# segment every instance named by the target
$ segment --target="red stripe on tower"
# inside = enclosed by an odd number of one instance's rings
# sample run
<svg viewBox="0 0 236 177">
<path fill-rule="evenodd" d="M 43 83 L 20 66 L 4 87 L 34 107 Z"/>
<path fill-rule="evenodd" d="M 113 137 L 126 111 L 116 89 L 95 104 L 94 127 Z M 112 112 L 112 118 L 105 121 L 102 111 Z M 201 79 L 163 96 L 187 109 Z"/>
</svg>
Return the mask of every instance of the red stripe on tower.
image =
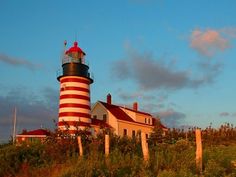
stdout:
<svg viewBox="0 0 236 177">
<path fill-rule="evenodd" d="M 69 94 L 63 95 L 60 96 L 60 99 L 73 98 L 81 99 L 86 100 L 90 100 L 90 97 L 83 95 L 77 94 L 74 92 L 73 94 Z"/>
<path fill-rule="evenodd" d="M 60 82 L 60 92 L 59 109 L 58 128 L 63 131 L 68 131 L 71 135 L 75 134 L 77 130 L 83 129 L 90 126 L 91 122 L 90 84 L 92 84 L 93 80 L 90 76 L 89 70 L 89 66 L 85 64 L 84 58 L 85 54 L 78 46 L 78 42 L 75 42 L 73 47 L 66 51 L 62 60 L 62 74 L 57 78 Z"/>
<path fill-rule="evenodd" d="M 74 78 L 62 78 L 60 82 L 62 83 L 69 82 L 74 82 L 79 83 L 77 82 L 81 83 L 90 84 L 90 81 L 86 80 L 88 79 Z"/>
<path fill-rule="evenodd" d="M 61 112 L 60 114 L 59 112 L 59 117 L 69 117 L 70 116 L 71 117 L 72 116 L 80 118 L 81 117 L 89 118 L 92 116 L 89 114 L 78 112 Z"/>
<path fill-rule="evenodd" d="M 69 86 L 65 88 L 61 88 L 60 91 L 69 90 L 75 90 L 73 91 L 77 90 L 75 91 L 82 91 L 90 93 L 88 92 L 90 92 L 89 89 L 84 88 L 80 87 L 69 87 Z"/>
</svg>

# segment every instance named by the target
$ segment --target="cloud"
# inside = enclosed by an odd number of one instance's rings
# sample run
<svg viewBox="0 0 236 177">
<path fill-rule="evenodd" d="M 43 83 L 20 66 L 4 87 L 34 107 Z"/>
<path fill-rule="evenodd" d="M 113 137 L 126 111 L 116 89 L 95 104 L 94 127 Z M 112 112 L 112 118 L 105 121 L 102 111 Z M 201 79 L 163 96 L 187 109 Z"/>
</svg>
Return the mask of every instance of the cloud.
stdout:
<svg viewBox="0 0 236 177">
<path fill-rule="evenodd" d="M 24 67 L 31 70 L 39 69 L 41 66 L 39 64 L 35 64 L 29 61 L 24 59 L 16 58 L 3 54 L 0 54 L 0 61 L 9 65 L 14 66 L 19 66 Z"/>
<path fill-rule="evenodd" d="M 141 94 L 137 92 L 129 93 L 125 92 L 121 92 L 117 94 L 119 95 L 118 96 L 122 99 L 126 101 L 137 99 L 138 97 L 142 97 L 142 94 Z"/>
<path fill-rule="evenodd" d="M 210 29 L 204 31 L 204 30 L 195 29 L 192 33 L 191 36 L 190 40 L 191 40 L 190 46 L 200 54 L 204 56 L 211 57 L 213 56 L 220 51 L 222 52 L 229 48 L 230 47 L 230 43 L 229 39 L 228 39 L 222 35 L 220 31 L 216 30 Z"/>
<path fill-rule="evenodd" d="M 125 78 L 131 74 L 129 68 L 129 66 L 130 68 L 129 63 L 126 63 L 128 62 L 124 60 L 120 60 L 114 64 L 116 65 L 114 67 L 113 65 L 113 70 L 117 78 L 122 80 L 123 79 L 127 79 Z"/>
<path fill-rule="evenodd" d="M 207 76 L 203 76 L 200 78 L 193 78 L 189 72 L 184 70 L 183 71 L 177 70 L 170 64 L 166 64 L 157 59 L 153 58 L 153 56 L 149 53 L 141 54 L 132 49 L 132 50 L 128 51 L 128 56 L 126 59 L 115 61 L 117 62 L 112 63 L 112 75 L 116 78 L 120 80 L 130 79 L 136 82 L 142 90 L 166 89 L 170 90 L 174 90 L 186 88 L 195 88 L 211 82 L 208 81 L 213 81 L 216 76 L 209 72 L 217 69 L 218 68 L 214 65 L 209 64 L 204 67 L 208 67 Z"/>
<path fill-rule="evenodd" d="M 195 80 L 193 85 L 196 87 L 200 86 L 204 84 L 210 84 L 214 83 L 217 77 L 221 72 L 223 68 L 223 64 L 218 62 L 214 63 L 208 60 L 204 61 L 202 61 L 197 64 L 197 66 L 200 72 L 198 73 L 200 76 L 198 80 Z"/>
<path fill-rule="evenodd" d="M 188 80 L 187 76 L 187 72 L 176 72 L 165 66 L 160 63 L 156 62 L 150 55 L 132 55 L 126 60 L 120 60 L 118 61 L 113 64 L 113 74 L 119 79 L 126 79 L 130 78 L 135 80 L 139 85 L 142 89 L 148 89 L 159 88 L 161 87 L 175 89 L 181 87 L 186 84 L 187 80 Z"/>
<path fill-rule="evenodd" d="M 221 118 L 222 117 L 226 117 L 230 115 L 231 114 L 227 112 L 224 112 L 220 113 Z"/>
<path fill-rule="evenodd" d="M 123 89 L 118 89 L 118 95 L 121 99 L 125 101 L 129 101 L 141 99 L 147 101 L 154 100 L 156 98 L 155 95 L 147 95 L 143 92 L 142 91 L 128 92 L 121 90 Z"/>
<path fill-rule="evenodd" d="M 18 88 L 10 91 L 5 95 L 0 95 L 0 109 L 1 107 L 0 116 L 0 140 L 9 138 L 12 130 L 13 115 L 13 111 L 16 106 L 17 110 L 17 129 L 19 133 L 23 129 L 34 129 L 39 128 L 42 126 L 48 128 L 54 127 L 53 123 L 53 119 L 57 119 L 57 114 L 58 109 L 57 105 L 59 100 L 52 97 L 44 97 L 51 92 L 54 96 L 53 89 L 48 88 L 44 90 L 44 95 L 41 100 L 38 96 L 24 88 Z"/>
<path fill-rule="evenodd" d="M 47 105 L 52 109 L 58 109 L 59 92 L 58 90 L 55 90 L 49 87 L 47 87 L 42 90 L 42 91 L 44 98 L 46 106 Z"/>
<path fill-rule="evenodd" d="M 165 104 L 163 103 L 154 103 L 148 102 L 150 103 L 144 103 L 143 110 L 146 112 L 152 113 L 153 112 L 157 112 L 157 110 L 159 110 L 165 107 Z"/>
<path fill-rule="evenodd" d="M 236 117 L 236 113 L 224 112 L 222 112 L 218 115 L 221 117 Z"/>
<path fill-rule="evenodd" d="M 219 30 L 221 33 L 231 38 L 236 38 L 236 27 L 225 27 L 227 28 L 223 28 Z"/>
<path fill-rule="evenodd" d="M 137 91 L 129 92 L 122 90 L 124 89 L 119 88 L 117 91 L 117 96 L 118 94 L 119 98 L 126 102 L 136 102 L 140 103 L 140 110 L 151 113 L 156 112 L 162 108 L 164 108 L 166 105 L 166 101 L 168 100 L 168 96 L 166 92 L 160 92 L 162 91 L 154 92 L 145 92 L 141 90 Z"/>
<path fill-rule="evenodd" d="M 178 127 L 182 125 L 183 124 L 186 117 L 186 115 L 184 113 L 176 111 L 173 109 L 166 109 L 168 110 L 158 112 L 157 115 L 157 116 L 161 118 L 160 119 L 166 126 L 171 128 L 176 127 Z"/>
</svg>

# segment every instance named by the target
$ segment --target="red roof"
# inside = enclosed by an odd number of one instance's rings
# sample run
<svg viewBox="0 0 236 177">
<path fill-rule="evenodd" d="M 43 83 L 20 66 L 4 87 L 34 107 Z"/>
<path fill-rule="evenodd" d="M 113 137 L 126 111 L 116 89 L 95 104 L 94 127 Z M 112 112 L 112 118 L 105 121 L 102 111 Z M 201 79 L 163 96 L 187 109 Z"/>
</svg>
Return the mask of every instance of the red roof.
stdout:
<svg viewBox="0 0 236 177">
<path fill-rule="evenodd" d="M 123 108 L 137 113 L 143 114 L 149 116 L 153 116 L 150 114 L 145 112 L 139 111 L 137 111 L 133 109 L 121 106 L 109 104 L 104 102 L 100 101 L 102 104 L 107 104 L 109 108 L 110 107 L 111 109 L 112 105 L 114 107 L 120 108 L 118 109 Z M 104 106 L 105 106 L 106 105 L 104 105 Z M 107 109 L 108 109 L 108 108 L 107 107 Z M 131 119 L 132 119 L 132 118 L 131 117 Z"/>
<path fill-rule="evenodd" d="M 106 102 L 101 102 L 101 101 L 99 102 L 103 104 L 104 107 L 105 105 L 106 109 L 108 109 L 117 119 L 131 122 L 135 122 L 132 118 L 125 113 L 121 108 L 120 110 L 120 107 L 115 105 L 104 103 Z"/>
<path fill-rule="evenodd" d="M 154 126 L 152 125 L 151 125 L 139 122 L 134 121 L 127 113 L 120 108 L 125 108 L 120 106 L 109 104 L 104 102 L 98 101 L 102 104 L 103 104 L 104 107 L 110 111 L 113 115 L 114 116 L 119 120 L 121 120 L 135 123 L 144 125 L 149 126 Z M 130 110 L 136 112 L 141 113 L 141 112 L 133 110 L 128 108 L 128 110 Z M 145 113 L 143 114 L 148 115 L 149 115 L 151 114 Z M 125 109 L 127 109 L 126 107 Z"/>
<path fill-rule="evenodd" d="M 100 101 L 99 101 L 106 109 L 110 111 L 113 115 L 114 116 L 118 119 L 121 120 L 132 122 L 144 125 L 149 125 L 149 126 L 151 125 L 139 122 L 134 121 L 132 118 L 121 109 L 122 108 L 138 113 L 140 113 L 146 115 L 151 116 L 151 114 L 144 112 L 138 111 L 132 110 L 134 109 L 127 108 L 120 106 L 110 104 Z M 158 120 L 152 117 L 152 124 L 151 126 L 155 125 L 155 122 Z M 164 126 L 164 125 L 160 123 L 161 128 L 166 129 L 168 128 Z"/>
<path fill-rule="evenodd" d="M 50 132 L 48 130 L 42 129 L 38 129 L 36 130 L 28 131 L 24 132 L 21 134 L 19 135 L 50 135 Z"/>
<path fill-rule="evenodd" d="M 143 114 L 150 116 L 152 115 L 150 114 L 145 112 L 139 111 L 134 110 L 130 108 L 122 107 L 123 108 L 124 108 L 131 111 L 138 113 Z"/>
<path fill-rule="evenodd" d="M 82 50 L 82 49 L 78 47 L 78 42 L 74 42 L 74 46 L 70 48 L 70 49 L 66 51 L 66 54 L 74 53 L 78 52 L 76 53 L 83 53 L 85 56 L 85 54 Z"/>
</svg>

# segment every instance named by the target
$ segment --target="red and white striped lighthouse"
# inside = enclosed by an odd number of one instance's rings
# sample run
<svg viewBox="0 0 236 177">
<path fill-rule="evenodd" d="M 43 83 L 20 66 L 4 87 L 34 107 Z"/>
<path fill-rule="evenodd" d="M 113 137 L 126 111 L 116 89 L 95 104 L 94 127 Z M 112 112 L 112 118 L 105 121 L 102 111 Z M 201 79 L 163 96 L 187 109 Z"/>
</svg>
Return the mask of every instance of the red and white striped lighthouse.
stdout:
<svg viewBox="0 0 236 177">
<path fill-rule="evenodd" d="M 62 61 L 62 73 L 57 78 L 60 83 L 60 94 L 59 109 L 59 113 L 58 128 L 62 131 L 69 131 L 69 134 L 74 135 L 79 129 L 83 129 L 91 124 L 91 118 L 90 95 L 90 84 L 94 83 L 90 75 L 89 70 L 89 66 L 85 64 L 85 53 L 78 47 L 78 43 L 74 41 L 74 46 L 69 49 L 70 50 L 65 51 Z M 65 44 L 66 47 L 66 41 Z"/>
</svg>

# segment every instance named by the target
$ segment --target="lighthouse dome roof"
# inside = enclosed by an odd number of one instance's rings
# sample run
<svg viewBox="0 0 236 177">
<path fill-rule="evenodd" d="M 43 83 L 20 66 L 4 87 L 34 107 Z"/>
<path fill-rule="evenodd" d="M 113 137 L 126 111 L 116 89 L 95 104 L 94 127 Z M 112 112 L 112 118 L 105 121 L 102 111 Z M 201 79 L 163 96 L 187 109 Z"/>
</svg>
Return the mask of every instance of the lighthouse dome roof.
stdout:
<svg viewBox="0 0 236 177">
<path fill-rule="evenodd" d="M 86 55 L 80 47 L 78 47 L 78 43 L 76 40 L 74 43 L 74 46 L 70 48 L 70 49 L 65 52 L 66 54 L 75 53 L 83 53 L 83 55 Z"/>
</svg>

